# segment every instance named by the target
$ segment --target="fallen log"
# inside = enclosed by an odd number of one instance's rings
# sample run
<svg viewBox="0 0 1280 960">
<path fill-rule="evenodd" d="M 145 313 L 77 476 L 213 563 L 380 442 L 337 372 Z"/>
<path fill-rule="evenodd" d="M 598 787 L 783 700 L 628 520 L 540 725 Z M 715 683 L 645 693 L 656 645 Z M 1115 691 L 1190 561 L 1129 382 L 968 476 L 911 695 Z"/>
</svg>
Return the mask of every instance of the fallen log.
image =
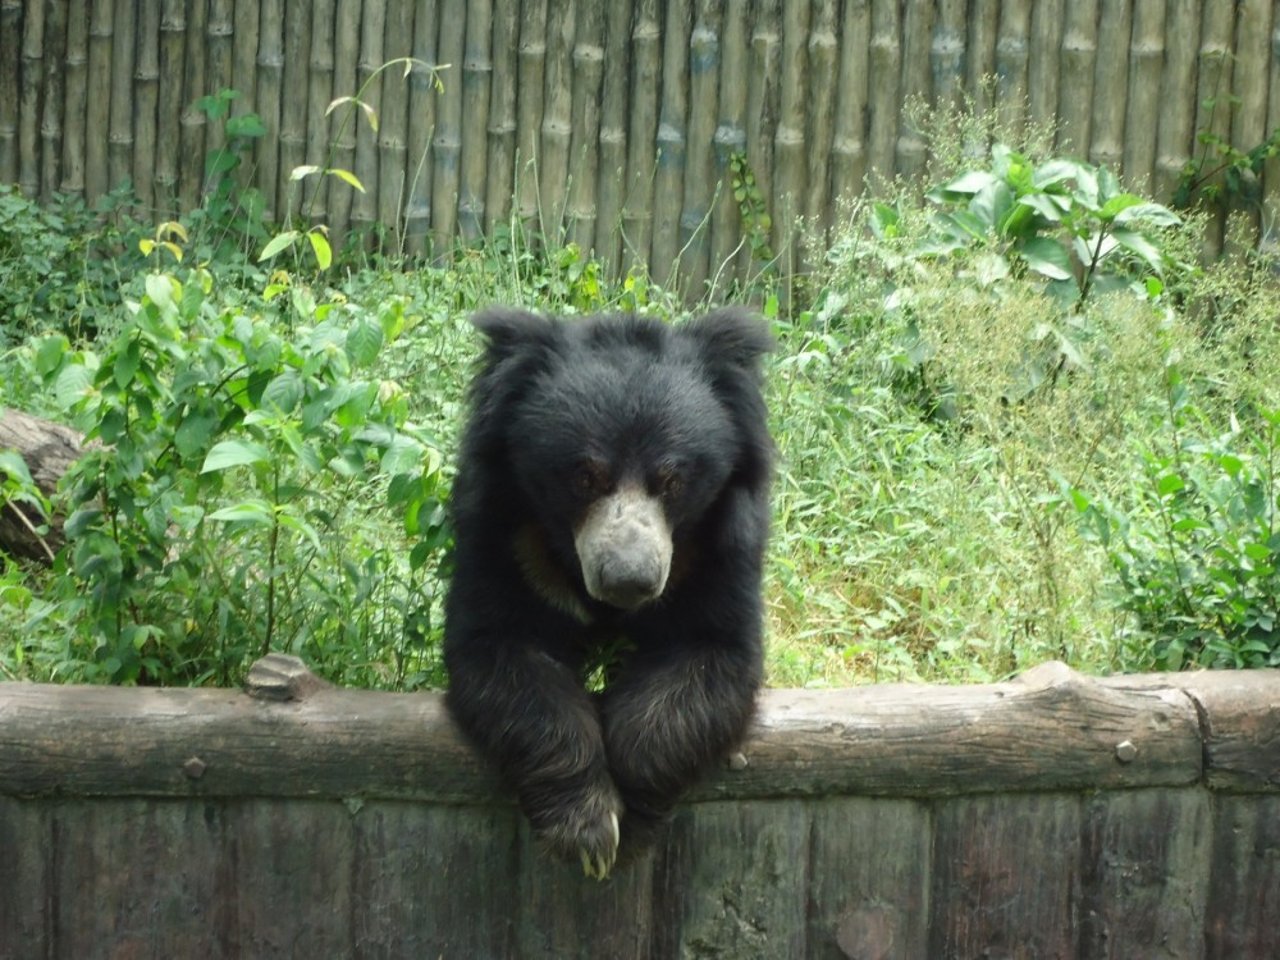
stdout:
<svg viewBox="0 0 1280 960">
<path fill-rule="evenodd" d="M 0 408 L 0 450 L 15 450 L 24 461 L 36 486 L 46 498 L 52 498 L 64 473 L 83 451 L 83 436 L 72 428 L 17 410 Z M 62 516 L 56 515 L 50 518 L 45 530 L 46 520 L 29 504 L 5 503 L 0 506 L 0 551 L 11 556 L 49 563 L 65 541 L 62 530 Z"/>
</svg>

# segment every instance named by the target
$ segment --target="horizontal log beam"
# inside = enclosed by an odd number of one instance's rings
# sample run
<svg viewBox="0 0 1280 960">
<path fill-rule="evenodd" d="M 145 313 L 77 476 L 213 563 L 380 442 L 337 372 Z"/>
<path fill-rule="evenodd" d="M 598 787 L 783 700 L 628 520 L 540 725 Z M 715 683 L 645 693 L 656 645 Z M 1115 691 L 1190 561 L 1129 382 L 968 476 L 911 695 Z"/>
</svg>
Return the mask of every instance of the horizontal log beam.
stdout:
<svg viewBox="0 0 1280 960">
<path fill-rule="evenodd" d="M 770 690 L 763 693 L 756 722 L 742 752 L 692 794 L 691 800 L 831 795 L 922 796 L 1204 784 L 1225 791 L 1280 791 L 1280 672 L 1146 676 L 1094 680 L 1055 663 L 1036 668 L 1013 682 L 975 686 L 888 685 L 828 691 Z M 398 694 L 334 688 L 309 675 L 293 658 L 272 656 L 255 668 L 247 691 L 0 684 L 0 794 L 13 796 L 270 797 L 396 798 L 448 803 L 487 803 L 505 795 L 495 777 L 456 732 L 438 693 Z"/>
</svg>

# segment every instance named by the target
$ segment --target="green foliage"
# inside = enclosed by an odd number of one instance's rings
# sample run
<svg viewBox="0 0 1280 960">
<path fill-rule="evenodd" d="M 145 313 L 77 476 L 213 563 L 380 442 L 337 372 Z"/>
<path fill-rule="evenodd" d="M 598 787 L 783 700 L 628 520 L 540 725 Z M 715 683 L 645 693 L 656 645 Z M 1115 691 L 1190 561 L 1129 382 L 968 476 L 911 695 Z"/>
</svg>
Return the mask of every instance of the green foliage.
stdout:
<svg viewBox="0 0 1280 960">
<path fill-rule="evenodd" d="M 1200 129 L 1195 136 L 1202 149 L 1198 155 L 1187 161 L 1180 173 L 1172 201 L 1174 208 L 1185 209 L 1200 205 L 1221 209 L 1259 208 L 1261 204 L 1261 179 L 1265 163 L 1280 154 L 1280 128 L 1276 128 L 1260 142 L 1245 149 L 1236 146 L 1226 137 L 1210 129 Z M 1231 110 L 1241 102 L 1239 96 L 1208 97 L 1202 105 L 1212 118 L 1220 106 Z"/>
<path fill-rule="evenodd" d="M 768 265 L 774 261 L 775 255 L 771 245 L 772 222 L 765 199 L 745 153 L 739 151 L 732 154 L 729 161 L 733 197 L 738 206 L 743 232 L 753 260 Z"/>
</svg>

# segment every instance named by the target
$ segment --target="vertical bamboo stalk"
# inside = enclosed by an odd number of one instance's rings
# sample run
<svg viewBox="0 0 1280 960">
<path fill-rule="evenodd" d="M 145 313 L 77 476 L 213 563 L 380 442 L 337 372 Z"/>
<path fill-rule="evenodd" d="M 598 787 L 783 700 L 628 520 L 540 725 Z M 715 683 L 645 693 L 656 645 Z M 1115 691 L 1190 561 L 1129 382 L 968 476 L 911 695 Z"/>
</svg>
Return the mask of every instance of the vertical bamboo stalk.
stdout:
<svg viewBox="0 0 1280 960">
<path fill-rule="evenodd" d="M 626 168 L 626 111 L 628 99 L 628 79 L 631 67 L 630 29 L 632 9 L 631 0 L 615 0 L 609 5 L 605 33 L 599 140 L 599 167 L 596 228 L 594 248 L 601 261 L 605 276 L 612 278 L 617 276 L 621 247 L 621 214 L 624 197 Z"/>
<path fill-rule="evenodd" d="M 27 4 L 21 32 L 20 92 L 17 113 L 18 183 L 23 193 L 31 197 L 39 196 L 39 157 L 40 147 L 38 123 L 40 108 L 45 32 L 45 7 L 43 3 Z"/>
<path fill-rule="evenodd" d="M 377 149 L 377 135 L 360 111 L 353 116 L 355 139 L 354 173 L 366 189 L 353 195 L 351 209 L 351 225 L 362 245 L 367 247 L 374 239 L 378 210 L 379 175 Z M 361 100 L 380 116 L 384 81 L 382 75 L 375 73 L 385 60 L 383 55 L 386 15 L 386 3 L 365 1 L 362 7 L 357 74 L 358 92 Z"/>
<path fill-rule="evenodd" d="M 153 174 L 155 202 L 167 217 L 178 213 L 179 162 L 183 107 L 181 78 L 183 73 L 186 37 L 185 0 L 163 0 L 159 27 L 158 72 L 163 79 L 158 88 L 158 96 L 155 169 Z"/>
<path fill-rule="evenodd" d="M 1183 169 L 1190 158 L 1194 142 L 1193 122 L 1196 114 L 1196 52 L 1198 47 L 1201 15 L 1201 0 L 1169 0 L 1165 23 L 1165 34 L 1170 40 L 1166 47 L 1161 85 L 1154 186 L 1155 198 L 1161 202 L 1168 202 L 1172 199 Z"/>
<path fill-rule="evenodd" d="M 709 263 L 709 217 L 716 194 L 714 146 L 720 70 L 720 34 L 722 10 L 718 0 L 700 0 L 689 39 L 689 76 L 690 90 L 685 172 L 680 227 L 681 271 L 691 295 L 700 296 L 705 292 Z"/>
<path fill-rule="evenodd" d="M 0 182 L 11 183 L 18 180 L 18 156 L 17 133 L 20 95 L 24 0 L 0 0 Z"/>
<path fill-rule="evenodd" d="M 209 92 L 206 88 L 205 47 L 200 38 L 204 35 L 207 24 L 207 4 L 199 0 L 187 0 L 186 19 L 187 39 L 182 62 L 182 112 L 179 157 L 179 185 L 180 207 L 188 210 L 194 208 L 203 201 L 206 149 L 206 118 L 194 105 L 195 101 Z"/>
<path fill-rule="evenodd" d="M 1124 171 L 1129 188 L 1145 192 L 1150 191 L 1152 185 L 1162 93 L 1161 82 L 1165 56 L 1165 0 L 1141 0 L 1134 7 L 1129 69 L 1129 93 L 1124 135 Z"/>
<path fill-rule="evenodd" d="M 54 2 L 47 5 L 46 38 L 43 60 L 44 74 L 42 79 L 43 95 L 40 129 L 41 148 L 40 195 L 42 201 L 47 202 L 62 180 L 61 167 L 63 125 L 65 66 L 68 6 L 67 2 Z"/>
<path fill-rule="evenodd" d="M 292 171 L 306 161 L 307 113 L 308 51 L 311 45 L 311 12 L 308 4 L 286 3 L 283 37 L 283 61 L 279 127 L 279 165 L 276 191 L 278 216 L 294 216 L 300 211 L 301 195 L 299 185 L 291 179 Z"/>
<path fill-rule="evenodd" d="M 402 66 L 392 66 L 385 72 L 379 111 L 378 150 L 378 222 L 385 238 L 384 247 L 390 242 L 399 255 L 404 255 L 407 243 L 402 216 L 406 212 L 408 102 L 409 94 L 408 79 Z M 414 0 L 390 0 L 387 4 L 383 53 L 384 63 L 408 57 L 412 54 L 414 9 Z"/>
<path fill-rule="evenodd" d="M 976 113 L 983 114 L 994 108 L 994 87 L 990 80 L 996 73 L 996 52 L 1001 14 L 1001 0 L 971 0 L 971 7 L 966 54 L 966 67 L 967 87 Z M 987 144 L 975 144 L 971 147 L 980 155 L 986 155 Z"/>
<path fill-rule="evenodd" d="M 832 189 L 837 198 L 852 199 L 863 190 L 868 160 L 867 152 L 868 54 L 870 46 L 870 6 L 868 0 L 847 0 L 844 6 L 841 42 L 839 85 L 840 95 L 836 101 Z"/>
<path fill-rule="evenodd" d="M 1090 160 L 1118 172 L 1123 158 L 1124 129 L 1128 85 L 1127 78 L 1129 60 L 1128 56 L 1132 19 L 1132 0 L 1102 0 L 1092 115 L 1092 136 L 1089 151 Z"/>
<path fill-rule="evenodd" d="M 928 100 L 930 95 L 930 51 L 932 36 L 932 4 L 905 4 L 902 26 L 902 79 L 899 95 L 900 109 L 910 100 Z M 895 173 L 913 179 L 918 178 L 923 171 L 927 155 L 927 146 L 920 132 L 910 124 L 906 111 L 902 109 L 895 146 Z"/>
<path fill-rule="evenodd" d="M 62 178 L 58 189 L 67 194 L 83 196 L 85 188 L 85 118 L 88 96 L 87 80 L 88 52 L 88 0 L 71 0 L 68 12 L 65 80 L 64 130 L 62 148 Z M 0 90 L 0 113 L 2 113 L 4 96 Z M 3 135 L 0 131 L 0 153 L 3 152 Z"/>
<path fill-rule="evenodd" d="M 1232 143 L 1246 152 L 1264 141 L 1267 135 L 1268 68 L 1272 66 L 1268 56 L 1274 4 L 1269 0 L 1243 0 L 1236 5 L 1235 58 L 1232 89 L 1238 97 L 1232 124 Z M 1254 203 L 1245 203 L 1236 215 L 1245 217 L 1252 228 L 1251 242 L 1257 238 L 1260 210 Z"/>
<path fill-rule="evenodd" d="M 206 89 L 195 93 L 195 97 L 217 93 L 229 89 L 236 90 L 247 98 L 252 96 L 252 90 L 245 91 L 237 87 L 237 81 L 233 72 L 234 45 L 243 40 L 235 35 L 235 0 L 209 0 L 205 32 L 206 50 Z M 227 143 L 225 123 L 206 124 L 205 135 L 205 148 L 207 153 L 221 150 Z"/>
<path fill-rule="evenodd" d="M 799 228 L 798 220 L 803 208 L 806 173 L 806 133 L 804 122 L 807 109 L 807 52 L 804 40 L 809 28 L 809 0 L 783 0 L 781 40 L 780 106 L 774 138 L 773 225 L 773 246 L 782 275 L 791 280 L 801 268 L 801 256 L 795 241 Z"/>
<path fill-rule="evenodd" d="M 1074 0 L 1067 8 L 1067 19 L 1063 37 L 1058 115 L 1060 119 L 1057 149 L 1060 153 L 1068 153 L 1082 158 L 1087 156 L 1090 144 L 1095 68 L 1097 56 L 1097 0 Z"/>
<path fill-rule="evenodd" d="M 132 0 L 115 0 L 114 13 L 110 99 L 108 172 L 110 188 L 114 189 L 130 179 L 134 140 L 132 123 L 133 95 L 132 82 L 135 44 L 134 35 L 135 20 Z"/>
<path fill-rule="evenodd" d="M 895 148 L 899 121 L 901 60 L 899 9 L 897 0 L 872 0 L 871 37 L 869 54 L 870 100 L 869 173 L 886 183 L 893 178 L 895 167 Z"/>
<path fill-rule="evenodd" d="M 777 211 L 772 209 L 774 173 L 774 126 L 780 109 L 781 19 L 780 0 L 760 0 L 754 4 L 755 21 L 752 27 L 746 114 L 746 150 L 747 160 L 761 197 L 766 199 L 770 217 L 776 217 Z"/>
<path fill-rule="evenodd" d="M 488 146 L 489 110 L 493 69 L 492 54 L 493 12 L 489 0 L 471 0 L 467 7 L 464 58 L 462 62 L 462 110 L 467 122 L 462 125 L 460 184 L 458 207 L 459 233 L 464 242 L 472 242 L 484 234 L 487 171 L 489 164 Z"/>
<path fill-rule="evenodd" d="M 1274 256 L 1280 249 L 1280 156 L 1266 160 L 1263 171 L 1262 248 Z M 1268 106 L 1268 130 L 1280 129 L 1280 70 L 1274 62 L 1270 72 Z M 1280 50 L 1280 14 L 1273 18 L 1271 36 L 1272 50 Z"/>
<path fill-rule="evenodd" d="M 464 54 L 465 32 L 465 0 L 445 0 L 441 5 L 437 54 L 441 61 L 452 65 L 443 92 L 440 96 L 433 148 L 432 223 L 433 255 L 438 259 L 450 253 L 456 231 L 459 176 L 459 156 L 461 147 L 462 101 L 461 65 Z"/>
<path fill-rule="evenodd" d="M 263 198 L 265 216 L 270 220 L 280 221 L 285 213 L 286 196 L 278 192 L 278 177 L 280 170 L 280 142 L 284 56 L 284 0 L 262 0 L 258 39 L 256 109 L 266 131 L 258 143 L 257 160 L 257 184 Z"/>
<path fill-rule="evenodd" d="M 85 174 L 86 200 L 91 203 L 107 192 L 109 188 L 107 149 L 109 138 L 109 110 L 104 108 L 102 101 L 104 93 L 109 97 L 111 85 L 111 61 L 113 18 L 113 0 L 92 0 L 89 15 L 89 41 L 88 88 L 92 93 L 86 113 L 85 150 Z"/>
<path fill-rule="evenodd" d="M 509 1 L 497 3 L 494 11 L 492 73 L 490 92 L 488 138 L 488 166 L 486 179 L 484 232 L 490 236 L 510 218 L 515 188 L 517 73 L 519 41 L 519 3 Z M 629 2 L 613 3 L 611 11 L 628 6 Z"/>
<path fill-rule="evenodd" d="M 628 122 L 627 161 L 624 201 L 622 213 L 622 237 L 629 269 L 643 271 L 649 266 L 652 232 L 652 199 L 656 166 L 655 146 L 658 120 L 658 89 L 660 81 L 660 63 L 659 44 L 661 37 L 656 0 L 636 0 L 632 36 L 631 101 Z"/>
<path fill-rule="evenodd" d="M 1196 134 L 1206 132 L 1225 139 L 1230 137 L 1232 72 L 1233 5 L 1208 0 L 1203 6 L 1198 61 L 1197 112 L 1195 126 Z M 1215 259 L 1221 251 L 1225 217 L 1218 216 L 1207 226 L 1202 249 L 1205 259 Z M 1203 148 L 1200 154 L 1201 158 L 1209 157 L 1207 148 Z"/>
<path fill-rule="evenodd" d="M 333 86 L 333 98 L 357 95 L 359 79 L 359 44 L 362 0 L 337 0 L 334 33 L 335 40 Z M 328 134 L 332 139 L 329 151 L 334 167 L 355 173 L 356 132 L 365 119 L 359 116 L 359 109 L 349 104 L 342 104 L 329 117 Z M 339 248 L 347 242 L 354 199 L 361 192 L 329 184 L 329 220 L 332 242 Z M 362 184 L 367 190 L 374 186 Z"/>
<path fill-rule="evenodd" d="M 308 85 L 306 130 L 307 142 L 306 151 L 308 163 L 324 166 L 331 164 L 329 147 L 330 123 L 326 113 L 328 105 L 336 96 L 334 85 L 335 56 L 334 49 L 335 7 L 334 0 L 316 0 L 311 5 L 311 43 L 308 55 Z M 330 225 L 328 218 L 327 203 L 330 187 L 328 175 L 308 177 L 302 184 L 302 211 L 309 223 Z"/>
<path fill-rule="evenodd" d="M 807 235 L 825 248 L 831 223 L 832 195 L 830 191 L 835 101 L 838 95 L 837 31 L 838 1 L 822 0 L 814 5 L 814 17 L 810 32 L 808 55 L 810 90 L 808 114 L 810 141 L 805 210 Z"/>
<path fill-rule="evenodd" d="M 435 135 L 438 96 L 433 73 L 429 70 L 415 67 L 409 78 L 408 162 L 412 165 L 408 181 L 405 208 L 405 227 L 406 249 L 413 258 L 425 255 L 431 221 L 432 179 L 435 161 L 430 148 Z M 434 0 L 419 3 L 414 22 L 413 57 L 433 68 L 438 65 L 437 51 L 438 9 Z M 457 82 L 456 63 L 442 82 L 448 84 Z"/>
<path fill-rule="evenodd" d="M 998 103 L 996 107 L 1001 126 L 1014 131 L 1021 131 L 1025 121 L 1028 102 L 1028 54 L 1031 13 L 1030 0 L 1004 0 L 1001 8 L 999 32 L 996 50 L 996 67 Z"/>
<path fill-rule="evenodd" d="M 571 131 L 572 81 L 572 53 L 575 24 L 575 0 L 550 0 L 547 17 L 545 74 L 544 79 L 544 109 L 539 141 L 539 159 L 540 227 L 543 236 L 554 246 L 564 242 L 564 224 L 566 211 L 569 151 Z"/>
<path fill-rule="evenodd" d="M 260 4 L 254 0 L 238 0 L 234 6 L 232 29 L 233 42 L 231 46 L 232 67 L 231 86 L 240 95 L 231 105 L 230 115 L 236 117 L 258 112 L 257 96 L 258 84 L 258 55 L 260 32 Z M 234 175 L 242 188 L 258 185 L 258 160 L 265 151 L 276 151 L 277 143 L 266 144 L 261 137 L 252 144 L 251 152 L 246 152 Z M 225 131 L 206 124 L 203 132 L 206 137 L 204 149 L 206 154 L 221 147 L 225 141 Z M 216 93 L 220 87 L 210 90 L 202 88 L 189 94 L 189 98 L 195 98 L 211 92 Z"/>
<path fill-rule="evenodd" d="M 138 14 L 137 46 L 134 73 L 134 147 L 131 159 L 134 190 L 144 210 L 150 213 L 158 206 L 155 185 L 159 88 L 160 5 L 156 3 L 141 4 Z"/>
<path fill-rule="evenodd" d="M 717 128 L 714 135 L 715 165 L 720 193 L 712 213 L 710 250 L 711 284 L 708 292 L 711 299 L 717 298 L 726 285 L 743 276 L 750 263 L 750 251 L 744 243 L 739 205 L 733 194 L 731 165 L 732 154 L 744 152 L 746 145 L 745 117 L 747 88 L 748 39 L 747 26 L 748 0 L 729 0 L 725 3 L 722 35 Z"/>
<path fill-rule="evenodd" d="M 1031 29 L 1031 45 L 1028 68 L 1029 98 L 1029 116 L 1033 123 L 1048 124 L 1055 120 L 1059 101 L 1060 62 L 1064 25 L 1064 0 L 1038 0 L 1034 5 Z"/>
<path fill-rule="evenodd" d="M 939 0 L 930 53 L 930 63 L 934 105 L 940 109 L 949 110 L 957 109 L 962 105 L 965 80 L 963 67 L 966 49 L 966 0 Z"/>
<path fill-rule="evenodd" d="M 678 284 L 679 221 L 687 147 L 686 130 L 688 111 L 688 64 L 691 6 L 689 0 L 668 0 L 663 44 L 662 85 L 657 141 L 658 157 L 654 181 L 653 230 L 650 252 L 650 272 L 659 286 Z"/>
<path fill-rule="evenodd" d="M 541 204 L 539 188 L 539 170 L 541 162 L 540 133 L 543 121 L 547 46 L 547 0 L 522 0 L 519 47 L 516 174 L 517 210 L 526 231 L 537 232 L 540 228 L 538 221 Z"/>
<path fill-rule="evenodd" d="M 599 158 L 600 116 L 600 102 L 603 73 L 604 10 L 599 4 L 587 3 L 578 7 L 572 55 L 573 66 L 569 187 L 567 197 L 568 238 L 585 252 L 591 251 L 595 233 L 597 212 L 596 197 Z"/>
</svg>

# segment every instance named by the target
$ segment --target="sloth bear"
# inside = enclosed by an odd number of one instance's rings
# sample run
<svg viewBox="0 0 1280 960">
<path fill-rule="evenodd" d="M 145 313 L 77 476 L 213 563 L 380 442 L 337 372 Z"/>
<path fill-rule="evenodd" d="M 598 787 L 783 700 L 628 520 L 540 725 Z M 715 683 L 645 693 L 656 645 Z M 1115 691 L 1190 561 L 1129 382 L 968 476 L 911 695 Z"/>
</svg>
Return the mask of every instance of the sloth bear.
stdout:
<svg viewBox="0 0 1280 960">
<path fill-rule="evenodd" d="M 746 731 L 762 672 L 762 559 L 768 533 L 772 446 L 760 386 L 759 361 L 773 343 L 761 322 L 740 309 L 721 309 L 676 327 L 643 316 L 617 315 L 565 321 L 509 308 L 491 308 L 472 318 L 488 345 L 475 381 L 453 490 L 454 572 L 446 603 L 444 654 L 450 681 L 446 703 L 461 729 L 510 782 L 539 839 L 556 855 L 580 859 L 586 874 L 603 879 L 614 865 L 621 842 L 625 853 L 643 848 L 684 789 L 726 756 Z"/>
</svg>

